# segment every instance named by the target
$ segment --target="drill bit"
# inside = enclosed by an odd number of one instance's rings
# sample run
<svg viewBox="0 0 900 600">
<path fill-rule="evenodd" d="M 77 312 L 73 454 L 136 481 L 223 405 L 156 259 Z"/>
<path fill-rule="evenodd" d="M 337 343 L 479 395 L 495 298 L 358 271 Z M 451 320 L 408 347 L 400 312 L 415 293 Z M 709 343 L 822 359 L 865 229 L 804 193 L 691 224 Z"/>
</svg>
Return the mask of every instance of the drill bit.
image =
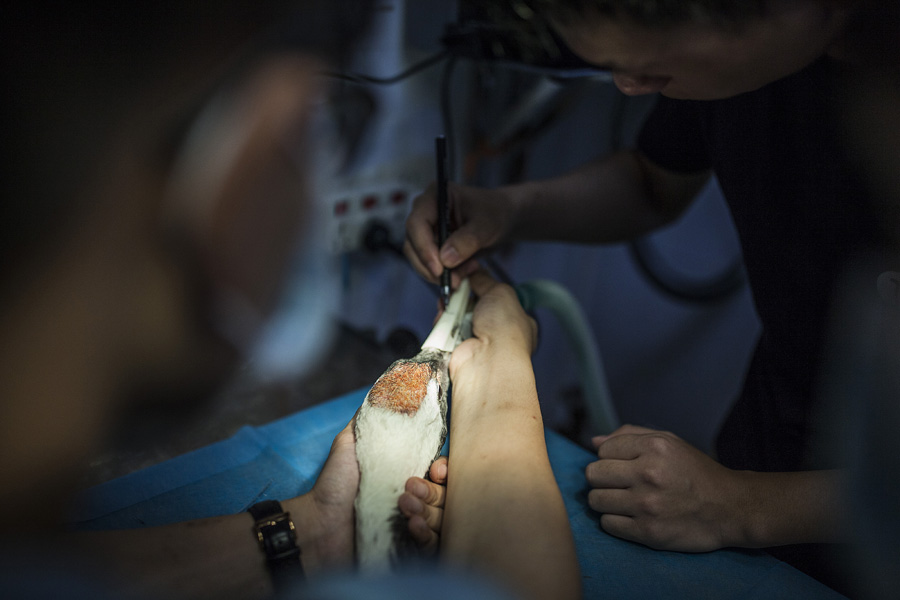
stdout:
<svg viewBox="0 0 900 600">
<path fill-rule="evenodd" d="M 447 158 L 447 144 L 445 136 L 441 135 L 435 139 L 436 155 L 437 187 L 438 221 L 438 250 L 442 248 L 446 242 L 449 231 L 449 212 L 448 189 Z M 451 278 L 450 269 L 444 267 L 440 281 L 441 300 L 446 307 L 449 301 L 451 286 Z"/>
</svg>

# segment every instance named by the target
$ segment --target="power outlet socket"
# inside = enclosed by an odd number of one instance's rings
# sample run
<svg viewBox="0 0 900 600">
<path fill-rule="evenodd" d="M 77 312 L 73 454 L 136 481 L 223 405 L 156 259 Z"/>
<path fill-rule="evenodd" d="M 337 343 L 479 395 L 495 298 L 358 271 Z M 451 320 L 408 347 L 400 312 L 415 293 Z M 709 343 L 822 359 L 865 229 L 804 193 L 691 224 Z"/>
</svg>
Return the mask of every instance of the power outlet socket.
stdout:
<svg viewBox="0 0 900 600">
<path fill-rule="evenodd" d="M 397 182 L 375 184 L 371 182 L 364 186 L 348 189 L 332 194 L 332 199 L 328 202 L 331 211 L 329 239 L 332 253 L 339 254 L 357 251 L 363 248 L 366 234 L 373 225 L 381 225 L 387 230 L 390 240 L 398 244 L 405 236 L 405 220 L 409 210 L 412 197 L 421 191 L 421 187 Z"/>
</svg>

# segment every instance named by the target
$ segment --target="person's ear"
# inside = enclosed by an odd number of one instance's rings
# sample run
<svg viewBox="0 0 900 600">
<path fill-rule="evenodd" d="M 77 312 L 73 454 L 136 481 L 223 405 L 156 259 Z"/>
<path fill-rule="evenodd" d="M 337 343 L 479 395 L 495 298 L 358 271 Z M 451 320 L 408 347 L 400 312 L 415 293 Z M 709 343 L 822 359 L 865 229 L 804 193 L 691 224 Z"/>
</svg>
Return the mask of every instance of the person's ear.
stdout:
<svg viewBox="0 0 900 600">
<path fill-rule="evenodd" d="M 252 313 L 263 314 L 271 308 L 302 222 L 306 201 L 303 172 L 304 129 L 318 98 L 320 63 L 312 59 L 286 55 L 273 57 L 256 68 L 226 92 L 221 92 L 200 115 L 192 128 L 172 174 L 168 196 L 168 216 L 197 246 L 201 263 L 213 286 L 248 304 Z"/>
</svg>

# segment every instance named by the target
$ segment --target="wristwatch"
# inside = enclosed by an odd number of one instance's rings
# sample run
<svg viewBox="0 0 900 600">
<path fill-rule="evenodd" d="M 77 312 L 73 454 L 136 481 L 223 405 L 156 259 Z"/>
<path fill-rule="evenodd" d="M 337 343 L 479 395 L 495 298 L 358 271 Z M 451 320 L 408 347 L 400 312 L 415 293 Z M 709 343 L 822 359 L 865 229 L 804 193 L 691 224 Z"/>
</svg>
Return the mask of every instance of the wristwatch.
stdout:
<svg viewBox="0 0 900 600">
<path fill-rule="evenodd" d="M 289 513 L 285 512 L 278 501 L 268 500 L 253 505 L 247 510 L 255 520 L 254 529 L 261 549 L 266 557 L 267 566 L 272 577 L 274 589 L 277 591 L 286 586 L 289 581 L 302 578 L 303 574 L 302 564 L 300 560 L 300 550 L 296 543 L 296 532 Z"/>
</svg>

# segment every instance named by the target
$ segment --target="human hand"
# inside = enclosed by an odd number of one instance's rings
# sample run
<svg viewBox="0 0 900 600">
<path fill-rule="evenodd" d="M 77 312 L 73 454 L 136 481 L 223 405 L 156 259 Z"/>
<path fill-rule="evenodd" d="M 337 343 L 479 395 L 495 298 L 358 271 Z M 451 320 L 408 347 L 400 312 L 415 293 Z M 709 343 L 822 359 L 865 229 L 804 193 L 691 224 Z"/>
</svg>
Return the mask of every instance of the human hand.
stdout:
<svg viewBox="0 0 900 600">
<path fill-rule="evenodd" d="M 608 533 L 658 549 L 697 552 L 709 551 L 734 544 L 741 534 L 741 517 L 746 494 L 742 493 L 740 474 L 726 468 L 673 434 L 629 425 L 625 425 L 608 436 L 594 438 L 599 460 L 586 466 L 586 476 L 591 488 L 588 498 L 591 508 L 601 513 L 601 526 Z"/>
<path fill-rule="evenodd" d="M 460 281 L 478 268 L 477 262 L 473 259 L 477 252 L 495 245 L 508 235 L 517 209 L 511 196 L 500 189 L 488 189 L 449 184 L 448 189 L 451 219 L 455 229 L 448 237 L 443 247 L 439 249 L 436 244 L 437 216 L 436 186 L 432 183 L 422 194 L 416 197 L 406 223 L 406 239 L 403 251 L 413 266 L 422 276 L 431 281 L 437 281 L 445 267 L 453 269 L 452 284 L 455 289 Z"/>
<path fill-rule="evenodd" d="M 498 282 L 483 271 L 479 270 L 470 275 L 469 279 L 472 290 L 478 299 L 473 309 L 472 324 L 472 337 L 462 342 L 452 354 L 449 366 L 451 379 L 456 384 L 460 371 L 470 364 L 482 365 L 489 357 L 516 360 L 524 358 L 528 362 L 537 342 L 537 326 L 535 321 L 525 313 L 512 287 Z"/>
<path fill-rule="evenodd" d="M 408 519 L 408 529 L 411 536 L 420 549 L 428 553 L 435 553 L 438 547 L 443 518 L 443 510 L 445 499 L 448 468 L 447 456 L 441 456 L 431 464 L 429 471 L 429 480 L 417 477 L 410 478 L 406 484 L 406 491 L 399 497 L 398 504 L 402 514 Z"/>
<path fill-rule="evenodd" d="M 359 485 L 359 469 L 356 457 L 352 419 L 333 441 L 329 455 L 311 491 L 297 499 L 301 504 L 296 513 L 292 510 L 295 521 L 299 520 L 297 531 L 303 553 L 304 567 L 311 563 L 315 567 L 348 564 L 353 561 L 355 537 L 354 503 Z"/>
</svg>

